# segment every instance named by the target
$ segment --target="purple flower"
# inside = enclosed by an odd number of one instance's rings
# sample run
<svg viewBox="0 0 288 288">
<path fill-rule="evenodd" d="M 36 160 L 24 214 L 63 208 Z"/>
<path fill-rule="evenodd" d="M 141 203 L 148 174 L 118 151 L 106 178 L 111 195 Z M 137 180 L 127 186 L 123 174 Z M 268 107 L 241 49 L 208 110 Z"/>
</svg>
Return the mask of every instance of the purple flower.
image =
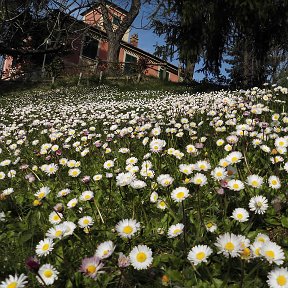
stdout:
<svg viewBox="0 0 288 288">
<path fill-rule="evenodd" d="M 82 178 L 82 182 L 85 184 L 88 184 L 90 181 L 90 176 L 85 176 Z"/>
<path fill-rule="evenodd" d="M 83 259 L 80 267 L 79 271 L 83 273 L 87 276 L 96 280 L 98 273 L 104 273 L 101 271 L 99 272 L 99 271 L 104 265 L 100 260 L 100 258 L 96 256 L 92 256 L 94 257 L 88 257 Z"/>
<path fill-rule="evenodd" d="M 195 143 L 195 147 L 198 149 L 200 149 L 204 147 L 204 144 L 202 143 Z"/>
<path fill-rule="evenodd" d="M 36 256 L 32 256 L 28 258 L 25 262 L 26 267 L 31 271 L 37 273 L 39 269 L 40 265 L 40 262 Z"/>
<path fill-rule="evenodd" d="M 126 256 L 121 252 L 120 252 L 118 260 L 118 266 L 121 268 L 125 268 L 129 266 L 130 264 L 130 258 Z"/>
</svg>

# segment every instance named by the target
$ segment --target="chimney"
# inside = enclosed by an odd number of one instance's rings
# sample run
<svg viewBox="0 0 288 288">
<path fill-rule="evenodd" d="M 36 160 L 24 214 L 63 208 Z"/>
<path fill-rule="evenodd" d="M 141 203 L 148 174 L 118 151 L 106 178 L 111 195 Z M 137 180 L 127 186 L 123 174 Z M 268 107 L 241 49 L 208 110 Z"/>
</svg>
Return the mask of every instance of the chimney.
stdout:
<svg viewBox="0 0 288 288">
<path fill-rule="evenodd" d="M 130 44 L 134 46 L 134 47 L 138 47 L 138 40 L 139 42 L 138 34 L 133 34 L 130 38 Z"/>
</svg>

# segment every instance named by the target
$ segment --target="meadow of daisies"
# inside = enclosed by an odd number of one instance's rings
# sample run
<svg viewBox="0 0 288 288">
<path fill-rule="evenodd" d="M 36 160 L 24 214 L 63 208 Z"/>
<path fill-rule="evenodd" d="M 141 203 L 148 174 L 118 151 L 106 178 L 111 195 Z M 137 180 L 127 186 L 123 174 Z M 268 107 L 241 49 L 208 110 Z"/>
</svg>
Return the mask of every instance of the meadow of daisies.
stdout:
<svg viewBox="0 0 288 288">
<path fill-rule="evenodd" d="M 4 97 L 0 101 L 0 288 L 45 287 L 196 287 L 288 287 L 288 194 L 287 186 L 288 162 L 287 153 L 288 139 L 287 88 L 276 86 L 229 92 L 223 91 L 197 94 L 147 91 L 121 92 L 107 85 L 91 89 L 63 89 L 46 92 L 23 93 L 20 97 Z"/>
</svg>

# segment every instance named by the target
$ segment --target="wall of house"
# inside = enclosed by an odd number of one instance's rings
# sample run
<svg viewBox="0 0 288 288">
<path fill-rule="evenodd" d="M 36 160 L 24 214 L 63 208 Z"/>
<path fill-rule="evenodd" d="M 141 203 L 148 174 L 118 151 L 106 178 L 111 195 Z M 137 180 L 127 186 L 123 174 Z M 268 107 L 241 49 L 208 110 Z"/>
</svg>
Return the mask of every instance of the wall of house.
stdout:
<svg viewBox="0 0 288 288">
<path fill-rule="evenodd" d="M 82 43 L 83 35 L 78 35 L 77 38 L 71 39 L 71 40 L 73 44 L 73 49 L 71 53 L 63 58 L 64 62 L 65 63 L 73 65 L 78 65 L 79 63 L 79 59 L 81 52 L 82 47 Z"/>
<path fill-rule="evenodd" d="M 3 66 L 2 79 L 4 79 L 8 77 L 10 77 L 11 68 L 12 68 L 13 57 L 11 56 L 6 56 L 4 61 Z"/>
<path fill-rule="evenodd" d="M 94 26 L 101 28 L 101 30 L 105 31 L 104 27 L 103 26 L 103 18 L 100 12 L 101 11 L 93 10 L 88 13 L 83 17 L 83 21 L 89 25 Z M 116 9 L 111 7 L 109 7 L 109 14 L 111 15 L 114 15 L 122 20 L 124 19 L 125 16 L 126 15 Z M 129 41 L 130 27 L 125 33 L 122 39 L 123 41 L 127 42 Z M 118 27 L 115 25 L 112 27 L 115 29 Z M 110 18 L 110 20 L 112 20 L 112 16 Z"/>
<path fill-rule="evenodd" d="M 175 74 L 171 72 L 169 72 L 169 81 L 174 82 L 179 82 L 179 79 L 178 74 L 179 73 Z"/>
</svg>

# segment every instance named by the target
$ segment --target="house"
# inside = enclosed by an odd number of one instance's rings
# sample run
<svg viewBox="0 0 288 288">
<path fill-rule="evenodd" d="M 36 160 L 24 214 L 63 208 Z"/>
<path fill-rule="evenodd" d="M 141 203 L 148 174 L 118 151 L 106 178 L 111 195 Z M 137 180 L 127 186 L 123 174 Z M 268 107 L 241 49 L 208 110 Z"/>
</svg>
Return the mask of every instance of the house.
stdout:
<svg viewBox="0 0 288 288">
<path fill-rule="evenodd" d="M 84 32 L 73 39 L 73 52 L 62 58 L 66 67 L 78 67 L 81 72 L 81 67 L 93 67 L 94 70 L 104 69 L 108 54 L 108 42 L 107 35 L 104 28 L 102 15 L 98 4 L 95 5 L 81 14 L 83 16 L 82 23 L 88 29 L 83 29 Z M 145 73 L 146 75 L 174 82 L 179 82 L 180 77 L 178 67 L 162 60 L 138 47 L 139 39 L 137 34 L 130 35 L 131 29 L 129 28 L 123 37 L 121 42 L 119 56 L 119 62 L 124 75 L 131 74 L 135 69 L 137 63 L 139 63 L 139 59 L 145 59 L 146 63 L 148 63 Z M 106 1 L 108 10 L 114 27 L 117 28 L 128 12 L 122 8 L 109 1 Z M 12 61 L 11 57 L 7 57 L 4 66 L 6 70 L 6 73 L 11 70 Z"/>
</svg>

